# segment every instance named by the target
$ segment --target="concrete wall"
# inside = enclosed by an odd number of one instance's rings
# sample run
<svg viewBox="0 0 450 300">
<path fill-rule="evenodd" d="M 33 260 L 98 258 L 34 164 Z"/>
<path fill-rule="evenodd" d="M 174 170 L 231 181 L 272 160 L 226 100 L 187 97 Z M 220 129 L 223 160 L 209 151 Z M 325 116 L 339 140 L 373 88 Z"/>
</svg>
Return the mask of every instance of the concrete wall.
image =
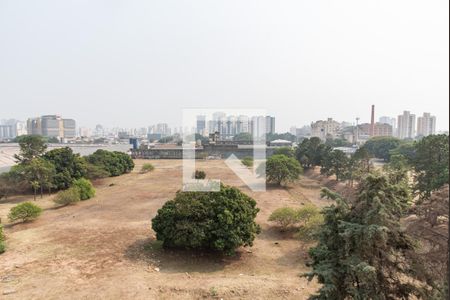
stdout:
<svg viewBox="0 0 450 300">
<path fill-rule="evenodd" d="M 208 156 L 212 156 L 219 157 L 223 159 L 227 158 L 233 154 L 240 159 L 241 159 L 247 156 L 253 157 L 253 148 L 248 148 L 242 149 L 242 148 L 222 146 L 221 147 L 207 146 L 203 147 L 205 148 L 199 148 L 195 150 L 196 158 L 199 159 L 205 158 Z M 176 149 L 157 149 L 135 150 L 131 153 L 132 158 L 149 159 L 183 159 L 183 151 L 181 147 Z M 266 157 L 272 156 L 275 149 L 276 148 L 268 147 L 266 149 Z"/>
</svg>

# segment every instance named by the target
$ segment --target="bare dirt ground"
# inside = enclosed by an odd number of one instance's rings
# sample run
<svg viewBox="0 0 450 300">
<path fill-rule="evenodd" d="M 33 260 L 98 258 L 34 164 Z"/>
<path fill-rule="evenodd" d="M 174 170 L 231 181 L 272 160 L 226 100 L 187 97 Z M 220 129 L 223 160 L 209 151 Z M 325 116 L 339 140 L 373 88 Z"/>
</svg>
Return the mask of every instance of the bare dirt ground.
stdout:
<svg viewBox="0 0 450 300">
<path fill-rule="evenodd" d="M 181 176 L 182 160 L 156 160 L 151 162 L 155 167 L 155 171 L 145 174 L 139 174 L 140 166 L 147 161 L 137 160 L 134 172 L 118 177 L 108 178 L 97 184 L 97 194 L 95 198 L 68 207 L 54 208 L 51 195 L 37 200 L 37 204 L 46 209 L 40 218 L 28 224 L 6 225 L 7 251 L 0 256 L 0 298 L 9 299 L 222 299 L 305 299 L 317 289 L 318 285 L 298 275 L 310 270 L 305 265 L 308 246 L 288 235 L 282 234 L 267 221 L 270 213 L 278 207 L 287 206 L 295 207 L 310 202 L 322 207 L 330 202 L 319 199 L 320 186 L 317 180 L 304 177 L 289 188 L 270 188 L 265 192 L 251 192 L 222 161 L 200 161 L 197 168 L 205 170 L 209 178 L 217 178 L 230 185 L 237 186 L 256 200 L 260 209 L 257 219 L 263 230 L 256 239 L 253 247 L 240 249 L 235 257 L 218 257 L 212 254 L 162 249 L 151 228 L 151 220 L 156 214 L 158 209 L 181 188 Z M 11 207 L 21 201 L 32 200 L 32 196 L 19 196 L 0 201 L 0 216 L 5 224 L 7 213 Z"/>
</svg>

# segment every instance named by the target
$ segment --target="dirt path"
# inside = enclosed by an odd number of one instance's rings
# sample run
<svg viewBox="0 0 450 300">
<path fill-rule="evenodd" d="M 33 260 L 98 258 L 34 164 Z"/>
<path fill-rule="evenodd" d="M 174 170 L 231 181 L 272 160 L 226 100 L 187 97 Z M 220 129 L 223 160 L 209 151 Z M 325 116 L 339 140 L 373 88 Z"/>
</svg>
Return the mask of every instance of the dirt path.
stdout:
<svg viewBox="0 0 450 300">
<path fill-rule="evenodd" d="M 5 229 L 7 237 L 7 252 L 0 256 L 0 298 L 5 299 L 211 299 L 305 299 L 318 287 L 314 282 L 310 283 L 298 275 L 309 270 L 305 266 L 306 248 L 301 242 L 282 235 L 266 220 L 274 209 L 284 206 L 300 206 L 302 202 L 308 201 L 320 206 L 325 205 L 326 201 L 318 199 L 320 190 L 311 179 L 304 178 L 292 189 L 270 189 L 263 193 L 250 192 L 222 161 L 200 161 L 198 168 L 205 170 L 209 178 L 218 178 L 226 183 L 240 188 L 256 200 L 260 209 L 257 220 L 263 229 L 251 249 L 241 249 L 235 257 L 216 257 L 209 254 L 163 250 L 155 240 L 150 221 L 165 201 L 172 198 L 181 185 L 181 161 L 173 160 L 152 161 L 156 168 L 153 172 L 146 174 L 133 173 L 118 177 L 105 179 L 97 188 L 96 198 L 71 206 L 54 210 L 50 196 L 37 200 L 38 204 L 46 208 L 42 216 L 33 223 L 16 225 Z M 0 216 L 4 220 L 9 208 L 19 201 L 30 200 L 25 197 L 16 197 L 5 203 L 0 201 Z M 144 161 L 136 161 L 136 171 Z"/>
</svg>

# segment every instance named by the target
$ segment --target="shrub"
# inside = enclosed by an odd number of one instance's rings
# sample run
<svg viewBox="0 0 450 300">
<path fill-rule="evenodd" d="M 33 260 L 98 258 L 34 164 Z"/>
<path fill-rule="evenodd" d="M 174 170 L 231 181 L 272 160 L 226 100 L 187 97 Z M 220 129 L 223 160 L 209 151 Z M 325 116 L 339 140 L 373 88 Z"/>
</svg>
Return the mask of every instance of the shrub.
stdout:
<svg viewBox="0 0 450 300">
<path fill-rule="evenodd" d="M 253 158 L 248 156 L 249 157 L 245 157 L 241 160 L 242 164 L 248 167 L 252 167 L 253 165 Z"/>
<path fill-rule="evenodd" d="M 169 247 L 195 249 L 208 249 L 223 252 L 231 255 L 237 247 L 244 246 L 251 246 L 255 237 L 260 231 L 260 227 L 255 222 L 255 218 L 259 210 L 256 206 L 256 202 L 236 188 L 221 185 L 219 192 L 178 192 L 173 200 L 166 202 L 152 221 L 152 227 L 156 234 L 157 240 L 162 241 L 164 247 Z"/>
<path fill-rule="evenodd" d="M 80 201 L 80 192 L 78 188 L 74 186 L 66 190 L 58 192 L 55 199 L 54 200 L 55 203 L 61 205 L 66 205 L 73 204 L 79 201 Z"/>
<path fill-rule="evenodd" d="M 79 178 L 81 179 L 78 179 L 73 182 L 73 186 L 77 188 L 79 192 L 80 198 L 80 200 L 86 200 L 91 198 L 95 196 L 95 190 L 91 182 L 88 180 L 84 178 Z"/>
<path fill-rule="evenodd" d="M 300 222 L 298 211 L 296 209 L 288 207 L 282 207 L 284 208 L 279 208 L 274 211 L 270 216 L 268 220 L 274 222 L 275 222 L 280 226 L 282 230 L 286 230 L 290 227 Z"/>
<path fill-rule="evenodd" d="M 8 218 L 13 222 L 18 220 L 22 220 L 24 222 L 30 221 L 37 218 L 41 213 L 42 209 L 38 206 L 30 202 L 23 202 L 11 208 L 9 215 L 8 213 Z"/>
<path fill-rule="evenodd" d="M 154 166 L 150 163 L 147 163 L 143 164 L 143 165 L 141 169 L 141 173 L 146 173 L 150 172 L 154 170 Z"/>
<path fill-rule="evenodd" d="M 323 216 L 320 212 L 319 208 L 312 204 L 307 204 L 297 210 L 299 221 L 301 225 L 297 234 L 297 237 L 301 239 L 306 241 L 310 241 L 315 240 L 318 234 L 320 227 L 323 223 Z"/>
<path fill-rule="evenodd" d="M 319 215 L 320 215 L 320 210 L 315 205 L 311 204 L 307 204 L 297 210 L 298 216 L 300 222 L 303 222 L 303 225 L 307 224 L 311 219 Z"/>
<path fill-rule="evenodd" d="M 319 213 L 320 214 L 310 216 L 305 222 L 301 225 L 297 234 L 297 238 L 299 238 L 303 240 L 308 241 L 316 240 L 322 225 L 323 225 L 324 220 L 323 215 Z"/>
<path fill-rule="evenodd" d="M 204 171 L 200 170 L 196 170 L 194 174 L 194 178 L 197 179 L 205 179 L 206 177 L 206 173 Z"/>
</svg>

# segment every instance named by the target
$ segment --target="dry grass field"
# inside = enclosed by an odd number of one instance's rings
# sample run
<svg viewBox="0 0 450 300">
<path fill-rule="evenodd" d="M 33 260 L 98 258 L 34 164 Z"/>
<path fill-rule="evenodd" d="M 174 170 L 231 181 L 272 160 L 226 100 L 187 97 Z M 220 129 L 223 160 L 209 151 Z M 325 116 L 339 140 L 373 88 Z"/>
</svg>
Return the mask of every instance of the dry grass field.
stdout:
<svg viewBox="0 0 450 300">
<path fill-rule="evenodd" d="M 151 161 L 156 170 L 146 174 L 139 174 L 140 168 L 145 161 L 137 159 L 135 172 L 118 177 L 108 178 L 96 184 L 97 194 L 95 198 L 68 207 L 54 208 L 51 195 L 37 200 L 37 204 L 45 209 L 40 218 L 33 222 L 24 224 L 6 224 L 7 250 L 0 258 L 0 298 L 5 299 L 305 299 L 317 289 L 317 284 L 298 276 L 309 270 L 305 265 L 307 246 L 287 234 L 281 234 L 267 219 L 272 211 L 281 206 L 299 206 L 303 203 L 311 202 L 319 206 L 327 205 L 327 201 L 319 199 L 320 186 L 317 180 L 305 177 L 289 188 L 270 188 L 265 192 L 251 192 L 222 161 L 200 161 L 197 168 L 205 170 L 208 177 L 221 179 L 224 183 L 238 187 L 255 199 L 260 210 L 256 221 L 263 227 L 252 248 L 241 248 L 235 257 L 218 257 L 212 254 L 162 249 L 151 228 L 151 220 L 156 214 L 157 210 L 181 188 L 182 160 L 161 160 Z M 11 207 L 21 201 L 32 200 L 32 196 L 19 196 L 0 201 L 0 216 L 5 224 L 7 213 Z"/>
</svg>

